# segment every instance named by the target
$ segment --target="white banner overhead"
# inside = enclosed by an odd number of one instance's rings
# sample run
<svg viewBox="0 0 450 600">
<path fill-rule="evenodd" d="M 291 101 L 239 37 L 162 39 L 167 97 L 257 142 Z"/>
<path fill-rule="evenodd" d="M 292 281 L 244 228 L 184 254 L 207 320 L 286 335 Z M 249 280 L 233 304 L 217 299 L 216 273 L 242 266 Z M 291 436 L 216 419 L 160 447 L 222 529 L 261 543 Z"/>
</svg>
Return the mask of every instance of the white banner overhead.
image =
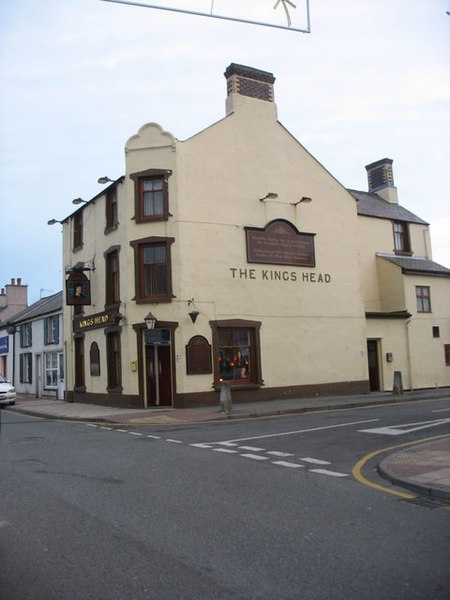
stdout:
<svg viewBox="0 0 450 600">
<path fill-rule="evenodd" d="M 283 29 L 310 34 L 309 0 L 245 0 L 245 3 L 241 0 L 160 0 L 154 4 L 124 0 L 102 0 L 102 1 L 173 12 L 256 25 Z"/>
</svg>

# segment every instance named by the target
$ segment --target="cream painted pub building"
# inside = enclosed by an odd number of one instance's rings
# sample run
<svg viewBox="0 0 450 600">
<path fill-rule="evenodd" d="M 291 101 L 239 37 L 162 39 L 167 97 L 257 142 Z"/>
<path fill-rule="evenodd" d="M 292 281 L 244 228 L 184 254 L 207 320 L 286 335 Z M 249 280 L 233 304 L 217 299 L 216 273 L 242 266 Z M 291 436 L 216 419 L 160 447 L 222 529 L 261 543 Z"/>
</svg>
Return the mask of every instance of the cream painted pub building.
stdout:
<svg viewBox="0 0 450 600">
<path fill-rule="evenodd" d="M 234 402 L 301 396 L 393 390 L 394 374 L 400 374 L 404 389 L 450 386 L 450 270 L 432 261 L 428 224 L 398 204 L 391 159 L 384 159 L 367 166 L 369 192 L 345 189 L 277 120 L 273 74 L 232 63 L 225 72 L 227 86 L 226 117 L 183 142 L 154 122 L 145 125 L 125 143 L 126 173 L 63 221 L 66 300 L 64 321 L 67 368 L 67 400 L 137 407 L 164 406 L 182 407 L 218 404 L 221 384 L 230 384 Z"/>
</svg>

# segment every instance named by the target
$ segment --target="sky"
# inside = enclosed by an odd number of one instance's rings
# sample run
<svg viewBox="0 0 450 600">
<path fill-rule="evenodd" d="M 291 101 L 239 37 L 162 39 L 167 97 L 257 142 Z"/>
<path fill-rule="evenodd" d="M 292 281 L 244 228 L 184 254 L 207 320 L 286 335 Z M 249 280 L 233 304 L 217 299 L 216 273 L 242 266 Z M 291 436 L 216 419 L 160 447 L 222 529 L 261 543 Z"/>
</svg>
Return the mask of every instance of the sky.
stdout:
<svg viewBox="0 0 450 600">
<path fill-rule="evenodd" d="M 19 276 L 28 287 L 28 303 L 63 289 L 62 227 L 46 225 L 49 219 L 63 220 L 77 208 L 71 204 L 74 198 L 91 199 L 104 188 L 96 182 L 100 176 L 119 177 L 125 173 L 124 144 L 144 123 L 155 122 L 182 141 L 225 117 L 226 82 L 223 73 L 232 62 L 268 71 L 275 75 L 275 98 L 280 122 L 344 187 L 367 191 L 366 165 L 385 157 L 393 159 L 394 180 L 401 204 L 431 224 L 433 260 L 450 268 L 450 15 L 450 0 L 310 0 L 310 34 L 95 0 L 2 0 L 0 10 L 0 288 Z M 214 12 L 287 25 L 287 16 L 274 0 L 215 0 Z M 209 12 L 213 0 L 141 0 L 145 3 Z M 292 27 L 307 28 L 305 0 L 293 0 Z"/>
</svg>

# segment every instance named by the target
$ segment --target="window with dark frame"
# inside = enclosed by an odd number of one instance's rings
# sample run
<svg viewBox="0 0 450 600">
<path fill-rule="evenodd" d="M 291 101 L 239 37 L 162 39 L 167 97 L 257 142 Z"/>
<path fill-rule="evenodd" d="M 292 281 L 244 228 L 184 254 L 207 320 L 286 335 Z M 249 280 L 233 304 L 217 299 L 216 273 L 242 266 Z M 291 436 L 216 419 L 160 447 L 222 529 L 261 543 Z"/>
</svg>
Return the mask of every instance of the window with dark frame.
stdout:
<svg viewBox="0 0 450 600">
<path fill-rule="evenodd" d="M 21 383 L 33 383 L 32 372 L 32 361 L 33 357 L 32 353 L 21 353 L 19 361 L 19 375 Z"/>
<path fill-rule="evenodd" d="M 260 322 L 254 322 L 242 320 L 233 320 L 231 321 L 217 321 L 211 323 L 213 331 L 214 375 L 214 382 L 216 387 L 225 382 L 233 386 L 262 385 L 259 336 Z"/>
<path fill-rule="evenodd" d="M 116 229 L 118 225 L 118 205 L 117 192 L 116 187 L 108 192 L 106 196 L 105 209 L 106 222 L 105 233 L 109 232 L 108 231 Z"/>
<path fill-rule="evenodd" d="M 74 337 L 74 343 L 75 373 L 75 380 L 74 391 L 82 392 L 86 391 L 85 384 L 84 349 L 84 336 Z"/>
<path fill-rule="evenodd" d="M 59 315 L 53 315 L 44 319 L 44 345 L 55 344 L 59 343 Z"/>
<path fill-rule="evenodd" d="M 108 391 L 113 391 L 115 392 L 122 391 L 121 364 L 121 356 L 120 331 L 112 331 L 106 332 L 107 354 L 107 381 Z"/>
<path fill-rule="evenodd" d="M 157 302 L 172 302 L 171 250 L 170 249 L 174 239 L 168 238 L 151 237 L 141 240 L 130 242 L 135 251 L 135 270 L 136 292 L 136 302 L 142 302 L 148 301 Z"/>
<path fill-rule="evenodd" d="M 96 342 L 92 342 L 90 349 L 90 372 L 91 376 L 100 376 L 100 354 L 98 345 Z"/>
<path fill-rule="evenodd" d="M 168 178 L 171 174 L 170 170 L 151 169 L 138 173 L 130 174 L 135 183 L 135 221 L 139 223 L 153 221 L 167 220 L 170 215 L 169 210 Z"/>
<path fill-rule="evenodd" d="M 411 249 L 409 232 L 408 223 L 399 221 L 393 223 L 394 239 L 394 249 L 395 253 L 400 254 L 411 254 Z"/>
<path fill-rule="evenodd" d="M 23 324 L 20 327 L 20 346 L 21 348 L 30 347 L 32 344 L 32 324 L 33 323 L 30 322 Z"/>
<path fill-rule="evenodd" d="M 82 210 L 74 215 L 73 222 L 73 250 L 80 249 L 83 245 L 83 217 Z"/>
<path fill-rule="evenodd" d="M 58 352 L 46 352 L 44 356 L 45 358 L 44 369 L 45 367 L 45 388 L 51 388 L 56 389 L 58 385 L 58 374 L 59 370 L 58 357 Z"/>
<path fill-rule="evenodd" d="M 430 286 L 416 286 L 416 297 L 417 311 L 420 313 L 431 313 L 431 307 Z"/>
<path fill-rule="evenodd" d="M 439 338 L 440 336 L 440 330 L 439 326 L 433 326 L 432 328 L 433 338 Z"/>
<path fill-rule="evenodd" d="M 446 366 L 450 366 L 450 344 L 445 344 L 444 347 L 445 358 L 445 362 Z"/>
<path fill-rule="evenodd" d="M 105 256 L 105 276 L 106 280 L 105 291 L 106 296 L 105 299 L 105 307 L 119 306 L 120 302 L 120 288 L 119 265 L 119 250 L 116 248 L 104 254 Z"/>
</svg>

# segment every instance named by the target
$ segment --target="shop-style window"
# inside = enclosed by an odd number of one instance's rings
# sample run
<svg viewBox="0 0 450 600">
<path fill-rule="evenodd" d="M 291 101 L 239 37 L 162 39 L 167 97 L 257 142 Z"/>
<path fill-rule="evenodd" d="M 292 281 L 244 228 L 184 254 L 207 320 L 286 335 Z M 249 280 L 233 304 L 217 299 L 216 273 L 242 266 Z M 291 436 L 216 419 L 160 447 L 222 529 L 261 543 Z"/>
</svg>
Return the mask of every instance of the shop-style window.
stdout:
<svg viewBox="0 0 450 600">
<path fill-rule="evenodd" d="M 431 307 L 430 286 L 416 286 L 416 295 L 417 311 L 420 313 L 431 313 Z"/>
<path fill-rule="evenodd" d="M 74 251 L 82 248 L 83 244 L 83 218 L 82 211 L 81 211 L 74 215 L 73 222 L 73 249 Z"/>
<path fill-rule="evenodd" d="M 53 315 L 44 319 L 44 345 L 55 344 L 59 343 L 59 315 Z"/>
<path fill-rule="evenodd" d="M 394 249 L 395 253 L 400 254 L 411 254 L 411 249 L 409 232 L 408 223 L 399 221 L 393 223 L 394 239 Z"/>
<path fill-rule="evenodd" d="M 118 225 L 118 205 L 117 192 L 116 187 L 107 193 L 105 205 L 105 211 L 106 221 L 105 234 L 112 230 L 116 229 Z"/>
<path fill-rule="evenodd" d="M 114 248 L 105 253 L 105 270 L 106 282 L 105 291 L 106 295 L 105 300 L 105 307 L 111 307 L 116 306 L 120 304 L 120 289 L 119 266 L 119 247 L 114 247 Z"/>
<path fill-rule="evenodd" d="M 131 243 L 135 251 L 135 270 L 136 292 L 136 302 L 143 302 L 148 301 L 157 302 L 170 302 L 172 298 L 171 255 L 170 249 L 174 239 L 172 238 L 163 238 L 154 237 L 132 242 Z"/>
<path fill-rule="evenodd" d="M 120 331 L 106 331 L 107 355 L 107 378 L 108 392 L 122 392 L 121 364 L 121 354 Z"/>
<path fill-rule="evenodd" d="M 58 353 L 56 352 L 49 352 L 45 354 L 45 388 L 57 388 L 58 384 L 58 376 L 59 370 Z"/>
<path fill-rule="evenodd" d="M 135 214 L 134 218 L 137 223 L 153 221 L 167 220 L 170 215 L 169 210 L 169 202 L 168 179 L 172 172 L 167 170 L 150 169 L 150 170 L 130 175 L 135 183 Z"/>
<path fill-rule="evenodd" d="M 214 371 L 215 385 L 219 386 L 222 381 L 234 386 L 257 385 L 262 384 L 259 339 L 260 322 L 253 322 L 242 320 L 233 320 L 231 321 L 217 321 L 212 323 L 213 333 L 213 349 L 215 358 Z"/>
</svg>

